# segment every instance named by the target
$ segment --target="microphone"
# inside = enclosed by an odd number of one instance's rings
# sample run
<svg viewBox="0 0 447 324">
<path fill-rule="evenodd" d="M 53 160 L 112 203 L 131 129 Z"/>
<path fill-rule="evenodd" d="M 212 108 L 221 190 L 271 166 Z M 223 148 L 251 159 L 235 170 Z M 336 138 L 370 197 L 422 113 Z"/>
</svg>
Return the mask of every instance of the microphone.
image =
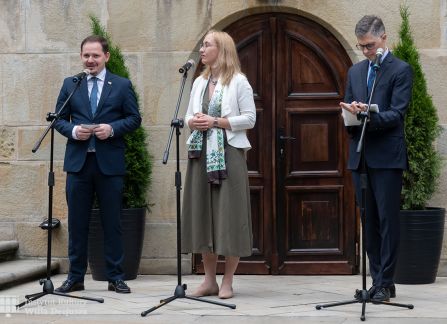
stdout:
<svg viewBox="0 0 447 324">
<path fill-rule="evenodd" d="M 90 70 L 88 69 L 84 69 L 86 70 L 82 70 L 84 71 L 73 76 L 73 79 L 72 79 L 74 83 L 81 81 L 86 76 L 90 74 Z"/>
<path fill-rule="evenodd" d="M 195 61 L 193 59 L 189 59 L 183 66 L 179 68 L 179 73 L 184 73 L 189 70 L 189 69 L 195 65 Z"/>
<path fill-rule="evenodd" d="M 373 69 L 377 71 L 379 68 L 380 70 L 381 61 L 384 51 L 382 48 L 378 48 L 376 52 L 376 57 L 373 63 Z"/>
</svg>

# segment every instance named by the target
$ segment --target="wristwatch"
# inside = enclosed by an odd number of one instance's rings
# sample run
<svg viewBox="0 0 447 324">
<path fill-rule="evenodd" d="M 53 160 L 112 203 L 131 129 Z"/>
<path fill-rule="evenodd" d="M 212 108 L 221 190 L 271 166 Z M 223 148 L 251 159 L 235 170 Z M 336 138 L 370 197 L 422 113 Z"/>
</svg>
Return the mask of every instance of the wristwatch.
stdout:
<svg viewBox="0 0 447 324">
<path fill-rule="evenodd" d="M 218 118 L 216 117 L 214 117 L 213 127 L 218 127 Z"/>
</svg>

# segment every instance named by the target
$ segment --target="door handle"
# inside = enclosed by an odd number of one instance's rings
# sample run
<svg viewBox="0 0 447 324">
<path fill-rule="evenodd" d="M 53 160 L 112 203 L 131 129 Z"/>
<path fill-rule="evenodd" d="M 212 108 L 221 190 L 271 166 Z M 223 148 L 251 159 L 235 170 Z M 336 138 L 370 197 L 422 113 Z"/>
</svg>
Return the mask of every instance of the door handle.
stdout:
<svg viewBox="0 0 447 324">
<path fill-rule="evenodd" d="M 297 138 L 290 136 L 281 136 L 283 135 L 279 136 L 279 139 L 282 140 L 294 140 Z"/>
<path fill-rule="evenodd" d="M 281 141 L 281 143 L 279 149 L 279 153 L 282 158 L 284 154 L 284 142 L 287 140 L 294 140 L 297 138 L 290 136 L 286 136 L 280 135 L 279 138 Z"/>
</svg>

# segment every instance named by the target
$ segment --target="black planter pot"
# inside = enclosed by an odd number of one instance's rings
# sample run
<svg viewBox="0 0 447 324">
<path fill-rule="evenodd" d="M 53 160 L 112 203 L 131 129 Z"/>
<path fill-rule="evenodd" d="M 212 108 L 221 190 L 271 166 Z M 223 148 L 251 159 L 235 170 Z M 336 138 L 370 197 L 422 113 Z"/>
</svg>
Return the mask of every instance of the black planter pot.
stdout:
<svg viewBox="0 0 447 324">
<path fill-rule="evenodd" d="M 144 237 L 145 220 L 146 208 L 134 208 L 130 209 L 123 209 L 121 222 L 122 230 L 122 235 L 124 254 L 124 260 L 122 265 L 125 275 L 124 280 L 131 280 L 137 277 L 141 256 Z M 107 281 L 105 266 L 104 253 L 104 238 L 102 226 L 100 218 L 99 209 L 93 209 L 91 213 L 89 233 L 88 249 L 89 265 L 94 280 Z"/>
<path fill-rule="evenodd" d="M 445 217 L 445 209 L 441 208 L 429 208 L 425 210 L 400 210 L 400 242 L 398 258 L 394 278 L 395 282 L 401 284 L 426 284 L 433 283 L 436 279 L 442 247 Z"/>
</svg>

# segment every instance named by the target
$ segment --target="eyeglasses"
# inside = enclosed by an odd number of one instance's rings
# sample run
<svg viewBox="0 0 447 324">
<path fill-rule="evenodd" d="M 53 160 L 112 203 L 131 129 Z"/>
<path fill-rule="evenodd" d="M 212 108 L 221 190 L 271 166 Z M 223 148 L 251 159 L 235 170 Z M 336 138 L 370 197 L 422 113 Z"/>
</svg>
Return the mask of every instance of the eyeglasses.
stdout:
<svg viewBox="0 0 447 324">
<path fill-rule="evenodd" d="M 356 44 L 356 48 L 359 50 L 363 50 L 362 51 L 366 49 L 369 50 L 373 49 L 376 45 L 376 42 L 371 42 L 373 43 L 363 44 Z M 383 36 L 386 34 L 382 34 L 379 38 L 383 39 Z"/>
<path fill-rule="evenodd" d="M 214 44 L 210 44 L 212 43 L 204 42 L 206 43 L 202 43 L 200 47 L 201 48 L 205 48 L 205 49 L 210 47 L 217 46 Z"/>
<path fill-rule="evenodd" d="M 376 44 L 376 42 L 372 42 L 374 43 L 363 44 L 365 45 L 361 44 L 356 44 L 356 46 L 358 50 L 362 50 L 363 51 L 365 49 L 370 50 L 374 48 Z"/>
</svg>

